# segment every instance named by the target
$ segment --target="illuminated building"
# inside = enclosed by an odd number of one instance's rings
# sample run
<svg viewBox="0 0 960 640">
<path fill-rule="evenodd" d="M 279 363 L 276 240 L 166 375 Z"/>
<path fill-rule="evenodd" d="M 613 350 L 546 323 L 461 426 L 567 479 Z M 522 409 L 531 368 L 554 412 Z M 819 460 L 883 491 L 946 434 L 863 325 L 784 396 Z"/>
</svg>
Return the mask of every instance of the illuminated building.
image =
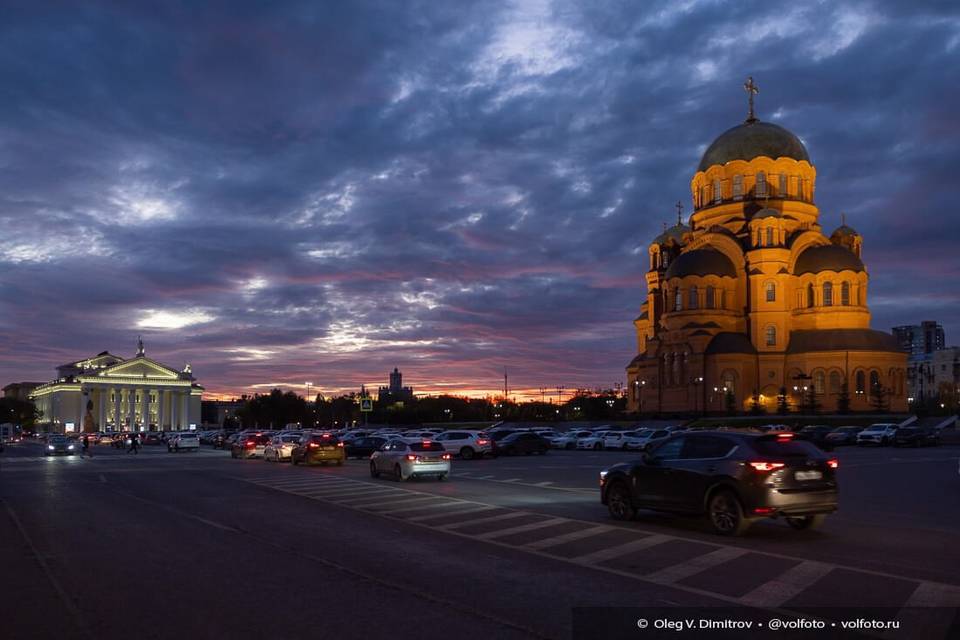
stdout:
<svg viewBox="0 0 960 640">
<path fill-rule="evenodd" d="M 638 352 L 627 368 L 630 410 L 646 413 L 717 413 L 753 411 L 904 411 L 907 407 L 905 376 L 907 357 L 891 334 L 870 329 L 867 270 L 861 258 L 863 237 L 845 223 L 826 236 L 814 200 L 816 171 L 800 138 L 781 126 L 759 121 L 753 113 L 753 95 L 758 91 L 751 78 L 745 86 L 751 99 L 748 120 L 722 134 L 707 147 L 691 183 L 694 211 L 685 225 L 678 206 L 678 221 L 649 244 L 648 295 L 635 322 Z"/>
<path fill-rule="evenodd" d="M 194 428 L 200 419 L 202 387 L 196 383 L 189 365 L 179 371 L 148 358 L 140 340 L 136 356 L 129 359 L 120 358 L 105 351 L 93 357 L 59 366 L 57 379 L 39 386 L 31 392 L 30 397 L 41 414 L 37 424 L 50 431 L 67 432 L 86 430 L 90 431 L 127 430 L 185 430 Z"/>
</svg>

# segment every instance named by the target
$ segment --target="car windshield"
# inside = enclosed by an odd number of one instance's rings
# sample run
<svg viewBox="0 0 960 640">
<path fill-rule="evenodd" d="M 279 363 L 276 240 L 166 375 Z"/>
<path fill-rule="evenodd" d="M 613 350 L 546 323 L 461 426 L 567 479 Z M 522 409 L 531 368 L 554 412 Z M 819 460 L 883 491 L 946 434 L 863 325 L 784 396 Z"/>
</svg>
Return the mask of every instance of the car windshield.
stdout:
<svg viewBox="0 0 960 640">
<path fill-rule="evenodd" d="M 321 435 L 315 435 L 311 437 L 311 441 L 321 444 L 328 445 L 334 445 L 339 442 L 338 438 L 329 434 L 325 434 Z"/>
<path fill-rule="evenodd" d="M 287 443 L 295 443 L 299 441 L 300 436 L 290 435 L 292 436 L 283 436 L 281 439 L 282 442 Z"/>
<path fill-rule="evenodd" d="M 51 444 L 62 444 L 67 442 L 67 438 L 60 436 L 56 437 L 51 437 L 49 441 L 50 441 Z"/>
<path fill-rule="evenodd" d="M 810 443 L 806 441 L 773 437 L 769 438 L 765 437 L 761 437 L 756 439 L 753 443 L 753 448 L 762 455 L 774 457 L 819 457 L 821 454 L 820 450 Z"/>
</svg>

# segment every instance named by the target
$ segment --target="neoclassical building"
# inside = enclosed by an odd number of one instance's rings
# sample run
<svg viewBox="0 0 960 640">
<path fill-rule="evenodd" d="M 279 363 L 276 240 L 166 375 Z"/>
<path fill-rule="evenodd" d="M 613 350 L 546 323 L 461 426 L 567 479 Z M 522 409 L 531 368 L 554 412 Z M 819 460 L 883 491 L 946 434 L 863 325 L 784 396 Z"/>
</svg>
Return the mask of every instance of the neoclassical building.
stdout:
<svg viewBox="0 0 960 640">
<path fill-rule="evenodd" d="M 135 358 L 123 359 L 104 351 L 93 357 L 73 362 L 57 367 L 57 379 L 37 387 L 30 395 L 41 415 L 38 422 L 49 430 L 59 432 L 84 431 L 124 431 L 185 430 L 194 428 L 200 421 L 202 387 L 196 383 L 189 365 L 179 371 L 148 358 L 140 340 Z"/>
<path fill-rule="evenodd" d="M 646 413 L 716 413 L 762 409 L 770 413 L 778 410 L 831 412 L 849 407 L 850 411 L 888 410 L 897 412 L 907 410 L 905 375 L 907 357 L 892 335 L 871 329 L 868 302 L 869 275 L 862 260 L 862 236 L 845 223 L 827 235 L 821 226 L 814 201 L 816 170 L 801 139 L 783 127 L 757 120 L 753 111 L 753 80 L 744 85 L 751 97 L 748 120 L 726 131 L 708 146 L 690 183 L 694 210 L 685 225 L 681 219 L 649 244 L 648 294 L 635 321 L 638 353 L 627 367 L 630 410 Z"/>
</svg>

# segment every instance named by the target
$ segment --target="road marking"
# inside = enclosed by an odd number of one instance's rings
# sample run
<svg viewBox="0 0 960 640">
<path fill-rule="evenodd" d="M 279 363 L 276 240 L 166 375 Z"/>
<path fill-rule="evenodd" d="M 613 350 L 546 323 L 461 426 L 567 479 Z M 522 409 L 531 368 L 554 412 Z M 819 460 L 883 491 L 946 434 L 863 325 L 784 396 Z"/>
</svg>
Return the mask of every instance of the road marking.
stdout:
<svg viewBox="0 0 960 640">
<path fill-rule="evenodd" d="M 402 496 L 406 495 L 403 491 L 387 489 L 382 489 L 367 495 L 372 496 L 379 494 L 374 497 L 369 497 L 366 495 L 350 497 L 338 503 L 347 505 L 353 507 L 363 507 L 367 505 L 374 505 L 380 503 L 386 498 L 390 496 Z"/>
<path fill-rule="evenodd" d="M 368 493 L 372 491 L 371 486 L 359 487 L 352 487 L 354 488 L 339 487 L 331 489 L 319 489 L 308 491 L 303 491 L 303 493 L 308 493 L 313 496 L 335 498 L 333 497 L 361 493 Z M 299 493 L 301 491 L 292 491 L 295 493 Z"/>
<path fill-rule="evenodd" d="M 752 606 L 764 608 L 775 608 L 781 606 L 809 587 L 832 571 L 836 566 L 814 561 L 806 561 L 789 569 L 775 578 L 757 587 L 739 599 L 742 603 Z"/>
<path fill-rule="evenodd" d="M 435 514 L 431 514 L 404 519 L 408 522 L 424 522 L 430 520 L 449 516 L 450 515 L 457 515 L 489 511 L 499 509 L 496 507 L 463 502 L 464 505 L 471 504 L 470 508 L 457 511 L 456 514 L 447 513 Z"/>
<path fill-rule="evenodd" d="M 548 481 L 543 481 L 545 482 L 540 482 L 536 483 L 536 486 L 548 487 L 554 484 L 554 482 Z"/>
<path fill-rule="evenodd" d="M 524 514 L 521 512 L 512 511 L 509 513 L 473 519 L 466 522 L 461 522 L 443 525 L 439 525 L 438 528 L 446 530 L 451 530 L 470 525 L 488 522 L 492 522 L 500 520 L 513 518 Z"/>
<path fill-rule="evenodd" d="M 595 536 L 605 532 L 615 530 L 615 528 L 601 525 L 583 530 L 556 536 L 527 543 L 524 547 L 534 550 L 538 550 L 577 540 Z"/>
<path fill-rule="evenodd" d="M 422 502 L 428 500 L 434 500 L 437 498 L 431 497 L 426 497 L 424 498 L 410 498 L 389 503 L 395 507 L 390 509 L 382 510 L 377 509 L 373 511 L 379 515 L 426 508 L 434 508 L 430 505 L 422 505 L 412 506 L 408 503 L 419 502 Z M 400 507 L 394 506 L 399 503 L 407 503 Z M 435 506 L 442 506 L 447 503 L 439 503 Z M 365 509 L 370 509 L 375 505 L 370 505 Z"/>
<path fill-rule="evenodd" d="M 583 555 L 572 558 L 570 559 L 579 564 L 598 564 L 627 554 L 671 541 L 676 539 L 665 535 L 655 534 L 643 538 Z"/>
<path fill-rule="evenodd" d="M 960 588 L 949 585 L 930 583 L 920 583 L 904 605 L 905 608 L 912 607 L 949 607 L 953 608 L 960 607 Z"/>
<path fill-rule="evenodd" d="M 492 475 L 485 475 L 483 476 L 478 476 L 477 479 L 488 480 L 494 479 L 496 477 Z"/>
<path fill-rule="evenodd" d="M 565 522 L 566 520 L 562 518 L 553 518 L 542 521 L 529 524 L 511 527 L 504 529 L 486 533 L 476 534 L 477 538 L 485 540 L 533 530 Z"/>
<path fill-rule="evenodd" d="M 384 511 L 378 511 L 377 514 L 387 514 L 405 511 L 414 511 L 424 509 L 449 508 L 449 507 L 458 506 L 458 502 L 438 502 L 438 503 L 403 507 Z"/>
<path fill-rule="evenodd" d="M 688 561 L 667 567 L 646 576 L 647 579 L 664 584 L 672 584 L 734 559 L 750 553 L 747 549 L 731 547 L 722 547 L 711 552 L 692 558 Z"/>
</svg>

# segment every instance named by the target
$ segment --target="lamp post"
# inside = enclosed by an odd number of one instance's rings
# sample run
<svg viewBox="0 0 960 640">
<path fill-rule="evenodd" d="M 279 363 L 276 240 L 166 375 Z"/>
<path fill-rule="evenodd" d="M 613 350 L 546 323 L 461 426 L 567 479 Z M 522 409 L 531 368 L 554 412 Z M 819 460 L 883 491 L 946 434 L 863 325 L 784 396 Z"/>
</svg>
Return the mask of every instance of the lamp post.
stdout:
<svg viewBox="0 0 960 640">
<path fill-rule="evenodd" d="M 812 398 L 813 390 L 810 383 L 813 377 L 802 372 L 793 378 L 797 383 L 793 388 L 795 392 L 802 390 L 800 409 L 800 413 L 805 413 L 809 403 L 809 409 L 810 413 L 814 413 Z M 811 396 L 808 399 L 808 389 Z"/>
<path fill-rule="evenodd" d="M 697 415 L 698 411 L 698 401 L 697 399 L 699 394 L 698 390 L 699 386 L 703 384 L 704 380 L 703 376 L 698 376 L 691 379 L 691 384 L 693 385 L 694 395 L 694 415 Z"/>
</svg>

